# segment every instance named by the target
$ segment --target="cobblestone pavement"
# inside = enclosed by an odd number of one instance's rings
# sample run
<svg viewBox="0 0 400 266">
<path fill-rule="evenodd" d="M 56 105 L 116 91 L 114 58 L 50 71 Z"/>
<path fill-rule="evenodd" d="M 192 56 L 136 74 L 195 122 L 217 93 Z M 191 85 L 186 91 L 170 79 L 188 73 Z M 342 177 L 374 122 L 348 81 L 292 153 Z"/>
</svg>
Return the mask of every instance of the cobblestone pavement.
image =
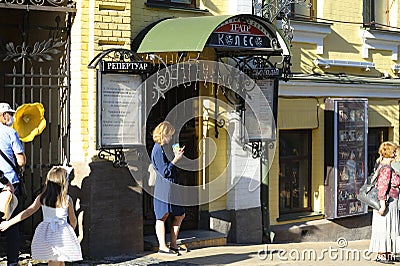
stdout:
<svg viewBox="0 0 400 266">
<path fill-rule="evenodd" d="M 182 262 L 177 261 L 179 262 L 164 261 L 154 258 L 148 257 L 142 258 L 130 257 L 126 257 L 120 256 L 122 257 L 114 257 L 106 259 L 98 260 L 84 260 L 83 262 L 75 263 L 66 263 L 66 266 L 99 266 L 106 265 L 125 266 L 129 266 L 133 265 L 138 266 L 157 265 L 180 266 L 191 266 L 199 264 L 194 264 Z M 25 259 L 20 261 L 20 265 L 31 266 L 43 266 L 48 264 L 45 262 L 34 261 L 30 259 Z M 0 265 L 7 265 L 5 261 L 1 261 Z"/>
<path fill-rule="evenodd" d="M 146 252 L 132 256 L 120 256 L 105 258 L 100 260 L 86 259 L 82 262 L 74 263 L 66 263 L 67 266 L 101 266 L 106 265 L 125 266 L 136 265 L 140 266 L 145 265 L 189 266 L 196 265 L 249 265 L 253 266 L 257 265 L 294 266 L 318 266 L 322 265 L 327 266 L 337 266 L 338 264 L 347 266 L 370 265 L 379 265 L 375 260 L 376 254 L 368 252 L 369 240 L 349 241 L 349 243 L 344 239 L 340 242 L 309 242 L 280 244 L 238 245 L 232 245 L 194 249 L 183 253 L 179 256 L 175 255 L 163 255 L 156 252 Z M 23 254 L 22 257 L 21 265 L 30 265 L 41 266 L 48 264 L 35 261 L 29 260 L 29 254 Z M 0 265 L 6 264 L 3 260 Z"/>
</svg>

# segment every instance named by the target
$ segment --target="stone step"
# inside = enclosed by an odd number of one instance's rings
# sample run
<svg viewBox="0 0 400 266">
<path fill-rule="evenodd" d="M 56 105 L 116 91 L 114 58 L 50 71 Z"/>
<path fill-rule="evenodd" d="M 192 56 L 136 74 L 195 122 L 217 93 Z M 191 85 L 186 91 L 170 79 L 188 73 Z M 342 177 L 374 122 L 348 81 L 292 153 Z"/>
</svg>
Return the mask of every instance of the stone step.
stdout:
<svg viewBox="0 0 400 266">
<path fill-rule="evenodd" d="M 177 243 L 179 245 L 181 245 L 189 249 L 214 246 L 222 246 L 226 245 L 227 241 L 227 235 L 217 232 L 209 230 L 188 230 L 179 232 Z M 144 237 L 144 249 L 148 251 L 158 251 L 158 241 L 156 235 L 148 235 Z M 166 236 L 167 242 L 170 238 L 169 232 Z M 169 242 L 166 244 L 169 245 Z"/>
</svg>

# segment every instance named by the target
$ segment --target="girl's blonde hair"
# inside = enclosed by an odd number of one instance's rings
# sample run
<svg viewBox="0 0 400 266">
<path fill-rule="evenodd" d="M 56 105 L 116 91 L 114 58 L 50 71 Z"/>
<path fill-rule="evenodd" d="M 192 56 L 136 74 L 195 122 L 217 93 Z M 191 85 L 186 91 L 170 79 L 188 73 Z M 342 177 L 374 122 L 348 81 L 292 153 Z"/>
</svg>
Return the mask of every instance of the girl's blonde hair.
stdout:
<svg viewBox="0 0 400 266">
<path fill-rule="evenodd" d="M 63 167 L 59 166 L 55 166 L 50 169 L 47 175 L 46 179 L 45 188 L 43 192 L 40 197 L 40 201 L 43 205 L 55 208 L 58 207 L 62 207 L 67 206 L 68 202 L 66 197 L 68 188 L 68 183 L 66 178 L 67 172 Z"/>
<path fill-rule="evenodd" d="M 168 136 L 172 136 L 175 132 L 175 128 L 167 121 L 163 121 L 155 128 L 152 135 L 153 137 L 154 142 L 158 143 L 158 144 L 162 145 L 163 137 Z"/>
<path fill-rule="evenodd" d="M 379 155 L 383 158 L 393 158 L 396 150 L 397 149 L 397 145 L 389 141 L 382 142 L 378 150 Z"/>
</svg>

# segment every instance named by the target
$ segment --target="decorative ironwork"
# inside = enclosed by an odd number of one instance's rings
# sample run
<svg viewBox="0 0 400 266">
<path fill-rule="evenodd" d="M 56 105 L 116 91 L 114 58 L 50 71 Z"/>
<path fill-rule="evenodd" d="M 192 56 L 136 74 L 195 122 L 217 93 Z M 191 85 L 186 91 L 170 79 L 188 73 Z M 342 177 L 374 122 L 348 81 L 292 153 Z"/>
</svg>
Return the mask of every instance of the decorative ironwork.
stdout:
<svg viewBox="0 0 400 266">
<path fill-rule="evenodd" d="M 224 114 L 225 116 L 227 112 L 226 111 L 220 112 L 218 114 L 217 98 L 213 98 L 215 99 L 215 110 L 213 111 L 209 110 L 211 109 L 209 108 L 202 107 L 205 109 L 206 116 L 205 114 L 204 119 L 203 121 L 207 123 L 210 120 L 214 121 L 214 125 L 215 135 L 214 133 L 215 138 L 218 138 L 219 134 L 219 132 L 218 128 L 224 128 L 227 122 L 224 118 Z M 208 115 L 210 113 L 214 113 L 214 116 L 212 117 Z"/>
<path fill-rule="evenodd" d="M 100 159 L 104 159 L 107 160 L 108 158 L 114 156 L 113 165 L 115 168 L 127 167 L 127 163 L 124 152 L 122 149 L 100 149 L 98 156 Z"/>
<path fill-rule="evenodd" d="M 124 75 L 127 73 L 133 73 L 145 75 L 149 72 L 149 63 L 144 61 L 133 51 L 121 48 L 114 48 L 103 51 L 96 56 L 96 57 L 92 59 L 88 66 L 89 69 L 95 69 L 99 66 L 100 72 L 112 72 Z M 122 147 L 126 148 L 133 144 L 120 143 L 116 145 L 108 143 L 103 143 L 103 137 L 100 133 L 98 136 L 97 147 L 99 149 L 98 158 L 107 160 L 111 157 L 114 157 L 113 162 L 113 167 L 127 167 L 127 162 Z M 98 132 L 101 132 L 100 128 L 102 124 L 97 124 Z M 98 76 L 97 78 L 104 81 L 102 76 Z M 99 105 L 97 110 L 102 110 L 101 105 Z M 97 89 L 101 93 L 102 89 L 101 87 Z M 120 128 L 120 125 L 116 126 Z"/>
<path fill-rule="evenodd" d="M 263 17 L 267 19 L 271 22 L 275 21 L 277 19 L 282 19 L 282 30 L 285 37 L 291 46 L 291 44 L 293 37 L 294 28 L 290 25 L 290 21 L 289 17 L 292 11 L 292 5 L 296 4 L 308 6 L 306 7 L 310 8 L 312 3 L 305 3 L 309 0 L 268 0 L 270 1 L 262 0 L 253 0 L 253 13 L 258 16 Z"/>
<path fill-rule="evenodd" d="M 70 61 L 70 40 L 72 17 L 72 13 L 62 14 L 53 21 L 54 13 L 44 12 L 40 21 L 35 19 L 30 12 L 23 11 L 21 17 L 16 17 L 10 20 L 10 24 L 1 25 L 6 29 L 1 37 L 0 46 L 0 62 L 2 62 L 2 72 L 1 76 L 2 84 L 1 92 L 4 100 L 14 104 L 14 109 L 26 103 L 41 102 L 45 108 L 45 117 L 48 122 L 48 126 L 43 133 L 36 137 L 34 141 L 24 144 L 27 161 L 25 166 L 24 177 L 27 181 L 26 185 L 28 200 L 22 200 L 20 205 L 24 208 L 34 200 L 45 182 L 47 172 L 54 165 L 59 165 L 66 158 L 70 159 L 70 132 L 71 128 L 70 121 L 70 88 L 71 84 L 69 75 Z M 23 226 L 24 238 L 31 238 L 35 228 L 35 222 L 42 215 L 38 213 L 27 219 Z M 29 36 L 46 36 L 45 41 L 41 38 L 37 44 L 29 42 Z M 17 1 L 0 1 L 4 7 L 16 8 L 11 5 Z M 6 34 L 14 30 L 13 24 L 19 24 L 19 30 L 10 34 Z M 17 2 L 26 6 L 25 11 L 29 9 L 25 1 Z M 60 52 L 55 54 L 50 49 L 55 49 Z M 54 44 L 54 42 L 63 42 L 60 46 Z M 5 64 L 3 60 L 8 56 L 10 56 Z M 8 51 L 5 47 L 7 39 Z M 44 61 L 39 63 L 39 58 Z M 35 8 L 39 10 L 45 8 Z"/>
<path fill-rule="evenodd" d="M 3 49 L 3 61 L 8 61 L 12 60 L 15 62 L 17 62 L 23 58 L 26 58 L 29 62 L 36 61 L 38 62 L 51 61 L 54 59 L 52 55 L 56 55 L 61 53 L 61 49 L 65 46 L 65 42 L 48 39 L 50 40 L 40 42 L 36 42 L 33 47 L 26 46 L 25 42 L 21 45 L 15 46 L 13 42 L 7 43 Z"/>
<path fill-rule="evenodd" d="M 262 156 L 267 154 L 266 150 L 267 148 L 271 150 L 274 149 L 275 145 L 275 142 L 273 141 L 264 142 L 264 143 L 261 141 L 253 141 L 249 143 L 247 143 L 243 146 L 243 150 L 248 150 L 246 149 L 251 148 L 251 152 L 253 160 L 254 159 L 259 158 Z"/>
<path fill-rule="evenodd" d="M 51 61 L 55 60 L 53 56 L 61 54 L 64 50 L 66 42 L 61 40 L 63 31 L 60 26 L 61 19 L 58 15 L 55 19 L 56 25 L 55 30 L 51 30 L 49 34 L 50 39 L 37 42 L 32 47 L 27 45 L 25 41 L 20 45 L 16 45 L 12 42 L 9 42 L 4 45 L 0 41 L 0 57 L 5 61 L 11 61 L 17 62 L 23 59 L 27 59 L 32 65 L 32 61 L 40 62 Z"/>
<path fill-rule="evenodd" d="M 262 143 L 261 141 L 253 141 L 249 143 L 245 143 L 245 145 L 243 145 L 243 150 L 245 151 L 250 148 L 251 148 L 251 150 L 252 158 L 255 159 L 260 158 L 264 153 Z"/>
<path fill-rule="evenodd" d="M 47 6 L 66 7 L 71 7 L 75 6 L 75 3 L 69 0 L 23 0 L 0 0 L 0 3 L 12 4 L 23 5 L 28 5 L 43 6 Z"/>
<path fill-rule="evenodd" d="M 110 49 L 106 50 L 101 53 L 100 53 L 89 63 L 88 68 L 91 69 L 95 69 L 100 62 L 106 60 L 104 61 L 117 62 L 139 61 L 143 61 L 136 53 L 130 50 L 118 48 L 113 48 L 115 49 Z"/>
<path fill-rule="evenodd" d="M 273 63 L 270 60 L 270 56 L 256 56 L 246 56 L 238 57 L 232 56 L 221 57 L 220 60 L 222 62 L 231 62 L 234 67 L 239 69 L 250 77 L 255 80 L 264 79 L 276 78 L 280 78 L 286 81 L 290 78 L 291 74 L 290 67 L 291 67 L 290 56 L 288 55 L 282 57 L 282 61 Z"/>
</svg>

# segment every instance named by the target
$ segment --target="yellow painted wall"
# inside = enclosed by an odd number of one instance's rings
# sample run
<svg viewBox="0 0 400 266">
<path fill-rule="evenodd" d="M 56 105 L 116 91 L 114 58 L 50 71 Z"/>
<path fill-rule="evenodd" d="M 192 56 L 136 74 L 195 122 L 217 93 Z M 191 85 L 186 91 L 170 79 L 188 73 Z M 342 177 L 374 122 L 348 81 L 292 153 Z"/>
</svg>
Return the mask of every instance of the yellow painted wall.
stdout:
<svg viewBox="0 0 400 266">
<path fill-rule="evenodd" d="M 368 116 L 369 127 L 389 127 L 389 140 L 393 141 L 398 145 L 399 135 L 399 103 L 397 99 L 369 99 L 369 103 Z"/>
<path fill-rule="evenodd" d="M 360 36 L 360 29 L 362 28 L 363 14 L 363 5 L 361 1 L 344 0 L 346 1 L 324 1 L 314 5 L 316 17 L 325 19 L 320 22 L 332 23 L 331 32 L 323 40 L 324 48 L 324 52 L 321 56 L 316 54 L 316 44 L 297 43 L 293 41 L 293 59 L 292 57 L 293 66 L 292 71 L 311 74 L 314 66 L 313 61 L 315 58 L 319 58 L 339 60 L 346 60 L 360 62 L 371 62 L 375 63 L 375 69 L 368 71 L 354 67 L 332 67 L 327 70 L 315 68 L 320 72 L 341 73 L 368 76 L 380 76 L 387 72 L 393 77 L 398 77 L 391 69 L 392 64 L 400 64 L 400 57 L 395 61 L 391 60 L 392 51 L 384 50 L 370 49 L 368 58 L 362 58 L 362 39 Z M 391 20 L 399 22 L 398 15 L 400 12 L 399 0 L 391 2 Z M 296 34 L 296 27 L 293 32 Z M 344 24 L 338 21 L 344 21 Z"/>
<path fill-rule="evenodd" d="M 201 0 L 202 6 L 210 11 L 209 13 L 155 8 L 146 7 L 145 0 L 84 1 L 79 2 L 80 21 L 74 21 L 74 25 L 79 25 L 81 30 L 80 36 L 74 36 L 73 42 L 79 42 L 81 47 L 80 56 L 75 58 L 80 64 L 72 65 L 72 72 L 79 72 L 82 107 L 79 111 L 81 121 L 73 120 L 75 124 L 79 124 L 82 140 L 82 148 L 85 152 L 85 156 L 89 156 L 94 152 L 89 150 L 94 148 L 95 130 L 95 123 L 92 118 L 95 118 L 95 76 L 92 70 L 87 70 L 87 65 L 92 58 L 103 50 L 116 47 L 129 49 L 132 39 L 140 31 L 151 23 L 166 17 L 176 17 L 220 15 L 229 13 L 229 1 L 221 0 Z M 289 104 L 291 100 L 282 98 L 279 101 L 278 128 L 285 129 L 312 128 L 312 178 L 313 210 L 323 212 L 323 130 L 324 126 L 323 115 L 323 99 L 295 99 L 295 104 Z M 313 60 L 318 57 L 333 59 L 364 61 L 361 57 L 361 40 L 358 34 L 361 25 L 353 24 L 336 24 L 332 25 L 332 32 L 324 40 L 324 55 L 316 55 L 316 44 L 293 43 L 292 71 L 311 74 L 314 68 Z M 392 127 L 390 138 L 399 139 L 398 116 L 398 105 L 396 100 L 385 100 L 371 99 L 369 113 L 371 127 L 388 126 Z M 356 4 L 351 0 L 339 1 L 324 1 L 322 14 L 316 15 L 329 19 L 339 19 L 359 23 L 362 19 L 362 7 L 360 3 Z M 271 224 L 275 224 L 279 214 L 278 153 L 279 147 L 277 146 L 275 155 L 270 172 L 270 198 Z M 400 63 L 390 60 L 391 52 L 370 50 L 370 56 L 367 60 L 375 62 L 377 70 L 381 72 L 390 68 L 391 63 Z M 221 155 L 222 159 L 214 163 L 207 171 L 207 176 L 214 176 L 226 162 L 226 156 Z M 210 211 L 218 210 L 227 208 L 225 196 L 209 204 Z M 355 74 L 377 74 L 372 71 L 370 73 L 352 68 L 346 69 L 332 69 L 328 72 L 345 72 Z M 220 129 L 219 147 L 227 146 L 224 131 Z M 289 111 L 299 114 L 305 114 L 300 119 L 290 115 Z M 208 136 L 213 136 L 213 128 L 207 132 Z M 211 95 L 209 91 L 203 91 L 204 95 Z M 320 112 L 317 120 L 316 110 Z M 322 104 L 318 108 L 317 100 Z M 380 112 L 379 116 L 376 111 Z"/>
<path fill-rule="evenodd" d="M 323 117 L 324 99 L 315 97 L 309 98 L 284 98 L 280 97 L 278 104 L 278 129 L 286 130 L 301 129 L 308 129 L 312 130 L 312 166 L 311 170 L 312 180 L 311 188 L 312 204 L 312 210 L 316 212 L 323 212 L 323 196 L 324 188 L 323 184 L 324 176 L 324 132 Z M 271 225 L 277 224 L 292 223 L 293 221 L 282 222 L 278 223 L 276 219 L 279 218 L 279 141 L 277 141 L 275 154 L 270 171 L 270 209 Z"/>
<path fill-rule="evenodd" d="M 209 194 L 207 199 L 201 199 L 202 202 L 211 202 L 207 205 L 205 204 L 200 206 L 201 210 L 206 210 L 213 211 L 226 209 L 226 197 L 225 193 L 227 176 L 226 177 L 227 154 L 226 148 L 227 146 L 227 133 L 225 128 L 218 128 L 218 137 L 216 137 L 214 114 L 215 114 L 215 105 L 213 99 L 213 90 L 216 87 L 211 84 L 204 86 L 204 82 L 199 84 L 200 96 L 208 97 L 202 100 L 199 105 L 199 113 L 203 115 L 199 130 L 200 134 L 199 145 L 201 150 L 198 156 L 202 156 L 205 163 L 200 168 L 200 170 L 198 184 L 201 185 L 204 177 L 206 183 L 212 182 L 218 179 L 218 183 L 214 183 L 209 188 Z M 211 199 L 212 195 L 223 195 L 216 199 Z M 209 166 L 203 167 L 210 162 Z M 215 152 L 215 158 L 213 156 Z"/>
<path fill-rule="evenodd" d="M 144 0 L 132 0 L 132 21 L 131 19 L 132 36 L 134 36 L 147 26 L 152 23 L 161 19 L 171 17 L 188 17 L 207 16 L 212 14 L 209 12 L 199 12 L 187 10 L 160 8 L 149 7 L 144 4 L 148 1 Z M 200 0 L 198 0 L 197 5 L 199 8 L 200 4 Z"/>
<path fill-rule="evenodd" d="M 362 1 L 346 0 L 342 1 L 319 1 L 314 3 L 315 17 L 324 18 L 321 22 L 332 23 L 331 32 L 323 39 L 324 53 L 320 55 L 316 55 L 316 43 L 292 43 L 292 71 L 295 73 L 312 74 L 316 72 L 321 74 L 344 73 L 349 76 L 356 75 L 362 76 L 381 77 L 386 71 L 393 77 L 399 77 L 391 71 L 392 64 L 399 64 L 399 59 L 395 61 L 391 59 L 392 50 L 369 50 L 368 58 L 362 58 L 362 41 L 360 34 L 363 18 L 363 10 Z M 314 127 L 315 121 L 311 122 L 312 112 L 307 112 L 307 98 L 292 98 L 293 105 L 288 104 L 286 99 L 279 98 L 278 129 L 289 129 L 312 128 L 312 192 L 313 196 L 312 211 L 324 213 L 324 171 L 323 167 L 324 161 L 324 136 L 323 132 L 324 126 L 323 111 L 325 99 L 319 98 L 320 108 L 318 127 Z M 369 99 L 369 105 L 369 127 L 389 127 L 389 139 L 395 142 L 399 141 L 399 105 L 397 99 Z M 279 224 L 276 220 L 279 216 L 279 181 L 278 177 L 279 161 L 279 148 L 278 146 L 270 172 L 270 206 L 271 224 Z M 332 67 L 328 69 L 316 67 L 313 62 L 317 58 L 354 61 L 359 62 L 375 62 L 375 68 L 368 72 L 362 69 L 353 67 Z M 391 18 L 400 23 L 398 16 L 400 11 L 399 0 L 391 2 Z M 306 114 L 298 116 L 295 111 Z M 345 21 L 351 23 L 341 23 L 337 21 Z M 296 36 L 296 27 L 293 32 Z M 295 114 L 290 117 L 289 113 Z M 294 221 L 281 222 L 290 223 Z"/>
<path fill-rule="evenodd" d="M 324 98 L 280 98 L 278 105 L 278 129 L 312 129 L 312 176 L 311 193 L 313 197 L 312 202 L 312 211 L 324 214 L 324 114 Z M 389 140 L 395 141 L 399 139 L 399 125 L 398 121 L 399 113 L 399 104 L 397 99 L 368 99 L 368 127 L 389 127 Z M 278 141 L 274 159 L 270 171 L 270 207 L 271 225 L 278 224 L 293 223 L 294 221 L 277 222 L 276 220 L 279 216 L 279 143 Z M 300 219 L 296 221 L 304 221 L 310 219 Z"/>
<path fill-rule="evenodd" d="M 218 138 L 215 138 L 215 131 L 213 127 L 210 127 L 208 131 L 208 136 L 216 143 L 217 147 L 217 152 L 215 158 L 207 169 L 207 172 L 209 183 L 217 178 L 221 178 L 221 183 L 226 185 L 212 186 L 209 188 L 214 191 L 210 194 L 221 195 L 218 199 L 213 199 L 209 204 L 209 211 L 226 210 L 226 192 L 227 184 L 226 186 L 227 178 L 227 172 L 226 174 L 227 166 L 227 153 L 226 149 L 227 145 L 227 133 L 225 129 L 219 129 L 219 134 Z"/>
<path fill-rule="evenodd" d="M 201 3 L 201 8 L 203 8 L 209 10 L 212 15 L 216 15 L 231 14 L 230 12 L 230 8 L 232 4 L 232 2 L 231 1 L 223 0 L 202 0 Z"/>
<path fill-rule="evenodd" d="M 162 8 L 155 8 L 146 6 L 146 0 L 108 0 L 92 1 L 85 0 L 78 2 L 77 7 L 79 14 L 75 19 L 73 24 L 72 43 L 76 47 L 72 54 L 71 77 L 75 79 L 72 83 L 72 89 L 79 90 L 81 105 L 75 122 L 80 125 L 81 143 L 81 149 L 84 157 L 90 161 L 96 152 L 95 148 L 96 116 L 96 90 L 95 71 L 87 68 L 90 61 L 98 54 L 105 50 L 113 48 L 121 48 L 130 49 L 131 41 L 140 31 L 150 24 L 163 18 L 172 17 L 205 16 L 212 14 L 209 12 L 198 12 L 185 10 Z M 197 6 L 200 6 L 200 0 L 197 0 Z"/>
</svg>

